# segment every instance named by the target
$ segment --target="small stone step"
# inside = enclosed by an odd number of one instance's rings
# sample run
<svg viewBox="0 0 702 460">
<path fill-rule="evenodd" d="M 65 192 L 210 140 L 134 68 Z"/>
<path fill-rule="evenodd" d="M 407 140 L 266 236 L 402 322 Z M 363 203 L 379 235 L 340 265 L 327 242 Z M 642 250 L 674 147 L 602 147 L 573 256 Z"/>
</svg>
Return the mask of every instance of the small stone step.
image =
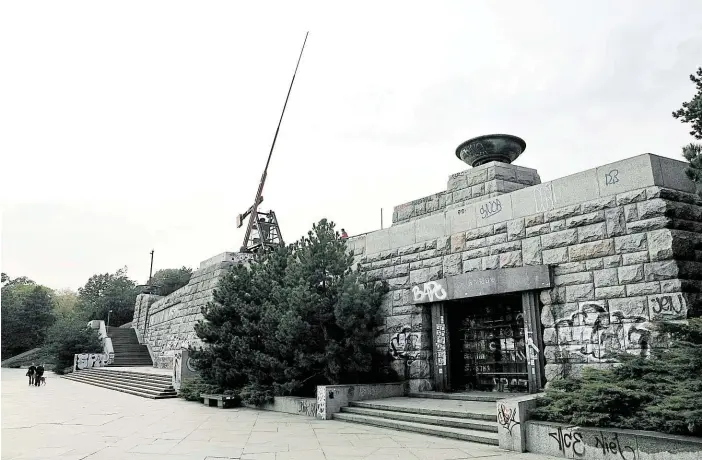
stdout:
<svg viewBox="0 0 702 460">
<path fill-rule="evenodd" d="M 359 401 L 349 402 L 350 407 L 357 407 L 380 410 L 426 415 L 441 417 L 449 417 L 466 418 L 476 420 L 483 420 L 493 422 L 497 422 L 497 418 L 496 413 L 490 414 L 466 411 L 460 411 L 421 407 L 409 407 L 396 405 L 389 403 L 383 403 L 382 400 L 376 400 L 374 401 Z"/>
<path fill-rule="evenodd" d="M 383 410 L 369 409 L 357 407 L 342 407 L 341 412 L 361 415 L 378 417 L 387 419 L 441 426 L 496 433 L 498 429 L 495 423 L 484 420 L 478 420 L 460 417 L 441 417 L 429 415 Z"/>
<path fill-rule="evenodd" d="M 495 402 L 502 399 L 519 396 L 524 396 L 525 393 L 520 394 L 506 393 L 482 392 L 449 393 L 439 392 L 418 392 L 416 393 L 410 393 L 406 396 L 416 398 L 441 399 L 468 401 L 491 402 Z"/>
<path fill-rule="evenodd" d="M 496 433 L 443 426 L 429 425 L 420 423 L 388 419 L 378 417 L 342 412 L 333 415 L 333 419 L 338 420 L 388 428 L 419 433 L 480 443 L 494 445 L 498 445 L 498 439 Z"/>
</svg>

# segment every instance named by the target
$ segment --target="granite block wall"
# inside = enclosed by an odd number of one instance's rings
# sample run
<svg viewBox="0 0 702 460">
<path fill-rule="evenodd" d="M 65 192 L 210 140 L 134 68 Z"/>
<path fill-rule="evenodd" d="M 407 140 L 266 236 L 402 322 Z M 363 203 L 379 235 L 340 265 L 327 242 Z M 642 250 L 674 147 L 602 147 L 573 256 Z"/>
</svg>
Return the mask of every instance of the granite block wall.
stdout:
<svg viewBox="0 0 702 460">
<path fill-rule="evenodd" d="M 447 192 L 400 206 L 395 211 L 393 227 L 349 239 L 349 248 L 371 280 L 387 280 L 391 290 L 382 304 L 386 322 L 376 344 L 393 357 L 396 370 L 410 378 L 410 391 L 430 390 L 433 361 L 429 307 L 411 304 L 411 289 L 416 285 L 465 272 L 544 264 L 552 267 L 554 287 L 540 293 L 543 334 L 541 349 L 545 357 L 547 380 L 578 372 L 585 366 L 608 366 L 619 351 L 646 355 L 653 346 L 666 346 L 666 339 L 656 335 L 652 325 L 663 320 L 678 320 L 700 315 L 700 291 L 702 287 L 702 200 L 692 193 L 694 188 L 684 175 L 685 163 L 646 154 L 542 184 L 536 175 L 513 165 L 490 163 L 450 178 Z M 455 203 L 456 192 L 480 185 L 475 172 L 482 168 L 485 181 L 510 179 L 523 187 L 509 193 L 497 192 L 486 199 L 484 195 Z M 449 191 L 454 202 L 446 203 Z"/>
<path fill-rule="evenodd" d="M 244 254 L 232 253 L 224 253 L 203 262 L 198 270 L 193 273 L 188 285 L 165 297 L 143 294 L 138 296 L 136 302 L 133 323 L 144 343 L 148 346 L 154 360 L 154 366 L 161 368 L 172 368 L 176 351 L 201 344 L 194 331 L 194 326 L 202 317 L 201 309 L 213 299 L 214 290 L 222 277 L 226 275 L 231 266 L 238 263 L 246 263 L 248 256 Z"/>
</svg>

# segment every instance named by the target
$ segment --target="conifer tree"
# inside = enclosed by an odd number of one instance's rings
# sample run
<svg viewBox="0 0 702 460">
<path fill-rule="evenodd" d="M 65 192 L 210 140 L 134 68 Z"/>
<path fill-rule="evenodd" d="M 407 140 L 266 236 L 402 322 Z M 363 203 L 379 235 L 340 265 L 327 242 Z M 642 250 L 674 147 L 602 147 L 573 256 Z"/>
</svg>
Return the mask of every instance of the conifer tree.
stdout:
<svg viewBox="0 0 702 460">
<path fill-rule="evenodd" d="M 690 123 L 692 126 L 691 135 L 698 140 L 702 140 L 702 67 L 700 67 L 695 74 L 690 75 L 690 79 L 696 86 L 697 92 L 690 101 L 681 103 L 683 107 L 673 113 L 673 117 L 680 120 L 684 123 Z M 685 171 L 688 177 L 697 184 L 698 195 L 702 196 L 702 144 L 691 143 L 683 148 L 683 156 L 689 161 L 690 167 Z"/>
<path fill-rule="evenodd" d="M 334 224 L 323 219 L 306 236 L 289 246 L 257 258 L 247 266 L 235 266 L 215 290 L 214 299 L 203 312 L 204 319 L 195 328 L 205 348 L 193 351 L 193 357 L 205 380 L 241 396 L 246 403 L 262 404 L 276 395 L 311 395 L 315 386 L 321 384 L 354 383 L 364 379 L 384 380 L 389 377 L 378 368 L 379 359 L 374 354 L 374 342 L 380 320 L 379 307 L 388 287 L 384 284 L 364 282 L 362 275 L 352 270 L 353 256 L 347 252 L 346 244 L 334 230 Z"/>
</svg>

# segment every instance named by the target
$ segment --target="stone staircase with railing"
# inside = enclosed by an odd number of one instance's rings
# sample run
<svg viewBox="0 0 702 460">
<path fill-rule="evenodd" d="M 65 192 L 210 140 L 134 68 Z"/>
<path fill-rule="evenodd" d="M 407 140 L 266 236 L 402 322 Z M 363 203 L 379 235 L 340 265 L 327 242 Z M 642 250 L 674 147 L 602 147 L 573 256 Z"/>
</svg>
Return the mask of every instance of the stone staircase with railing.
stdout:
<svg viewBox="0 0 702 460">
<path fill-rule="evenodd" d="M 406 397 L 397 397 L 374 400 L 349 402 L 349 407 L 341 407 L 341 412 L 333 415 L 333 419 L 388 428 L 493 445 L 498 445 L 496 406 L 495 402 L 511 395 L 490 393 L 450 393 L 424 392 L 410 394 Z"/>
<path fill-rule="evenodd" d="M 153 362 L 149 353 L 147 346 L 139 343 L 135 330 L 131 328 L 107 327 L 107 336 L 111 339 L 114 350 L 114 361 L 108 365 L 111 367 L 122 367 L 153 366 Z"/>
</svg>

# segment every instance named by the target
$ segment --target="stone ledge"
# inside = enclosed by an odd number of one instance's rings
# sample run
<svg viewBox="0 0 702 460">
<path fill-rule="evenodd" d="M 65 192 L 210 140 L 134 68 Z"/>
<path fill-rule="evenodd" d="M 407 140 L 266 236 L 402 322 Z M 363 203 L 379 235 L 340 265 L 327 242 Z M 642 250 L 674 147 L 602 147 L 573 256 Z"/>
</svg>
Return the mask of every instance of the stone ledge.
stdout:
<svg viewBox="0 0 702 460">
<path fill-rule="evenodd" d="M 610 428 L 583 427 L 551 422 L 526 420 L 526 451 L 564 458 L 584 458 L 595 460 L 616 458 L 644 460 L 699 460 L 702 456 L 702 439 L 690 436 L 671 435 L 656 432 Z"/>
</svg>

